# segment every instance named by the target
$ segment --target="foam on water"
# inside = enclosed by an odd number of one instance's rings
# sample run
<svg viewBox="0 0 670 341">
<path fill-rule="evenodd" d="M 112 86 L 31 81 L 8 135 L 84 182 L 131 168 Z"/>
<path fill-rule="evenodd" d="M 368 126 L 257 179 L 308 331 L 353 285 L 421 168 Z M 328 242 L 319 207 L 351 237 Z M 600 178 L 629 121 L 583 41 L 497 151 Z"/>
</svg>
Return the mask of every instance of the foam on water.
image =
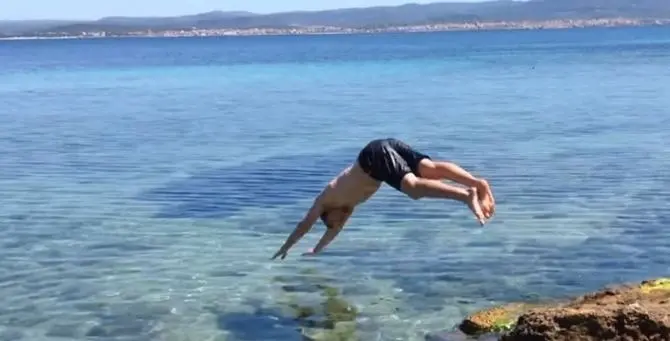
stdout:
<svg viewBox="0 0 670 341">
<path fill-rule="evenodd" d="M 422 340 L 425 332 L 447 329 L 470 311 L 498 302 L 570 295 L 611 283 L 667 274 L 670 261 L 666 212 L 670 210 L 669 148 L 670 77 L 667 29 L 550 31 L 371 36 L 222 39 L 188 39 L 0 42 L 0 104 L 0 206 L 0 340 L 81 340 L 87 336 L 102 340 L 297 340 L 300 328 L 313 335 L 334 320 L 319 310 L 323 304 L 347 312 L 341 319 L 355 319 L 362 340 Z M 315 244 L 324 228 L 319 223 L 282 263 L 269 261 L 324 183 L 352 160 L 369 138 L 397 136 L 439 159 L 454 160 L 491 180 L 498 202 L 497 217 L 482 230 L 461 204 L 436 200 L 412 201 L 386 187 L 358 210 L 341 236 L 320 257 L 300 257 L 300 253 Z M 294 307 L 314 311 L 313 317 L 295 319 Z"/>
</svg>

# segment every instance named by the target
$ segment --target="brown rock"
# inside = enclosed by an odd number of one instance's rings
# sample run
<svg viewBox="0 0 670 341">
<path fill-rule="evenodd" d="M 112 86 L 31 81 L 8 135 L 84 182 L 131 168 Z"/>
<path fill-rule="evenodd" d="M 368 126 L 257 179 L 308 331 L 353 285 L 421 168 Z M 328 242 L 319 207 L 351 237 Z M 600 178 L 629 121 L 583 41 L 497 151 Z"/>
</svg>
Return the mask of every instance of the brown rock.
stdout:
<svg viewBox="0 0 670 341">
<path fill-rule="evenodd" d="M 512 303 L 506 305 L 494 307 L 482 310 L 475 313 L 463 320 L 459 327 L 462 332 L 468 335 L 478 335 L 488 333 L 494 333 L 508 331 L 512 329 L 519 316 L 524 312 L 536 306 L 525 303 Z"/>
<path fill-rule="evenodd" d="M 516 326 L 506 335 L 501 338 L 502 341 L 655 341 L 670 341 L 670 279 L 660 279 L 651 281 L 645 281 L 637 285 L 626 285 L 614 288 L 607 288 L 597 292 L 581 296 L 573 300 L 554 306 L 529 310 L 522 314 L 517 321 Z"/>
</svg>

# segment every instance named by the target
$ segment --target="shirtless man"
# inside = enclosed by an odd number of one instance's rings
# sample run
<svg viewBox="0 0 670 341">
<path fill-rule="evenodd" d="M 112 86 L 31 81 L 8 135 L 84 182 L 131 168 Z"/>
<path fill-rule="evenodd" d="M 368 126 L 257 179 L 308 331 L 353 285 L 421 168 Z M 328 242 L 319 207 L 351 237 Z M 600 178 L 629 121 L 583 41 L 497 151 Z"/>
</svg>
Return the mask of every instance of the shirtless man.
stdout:
<svg viewBox="0 0 670 341">
<path fill-rule="evenodd" d="M 415 150 L 404 142 L 392 138 L 372 140 L 360 152 L 356 161 L 331 180 L 316 198 L 309 210 L 272 259 L 279 257 L 284 260 L 291 247 L 305 235 L 320 217 L 327 228 L 324 234 L 315 247 L 306 254 L 316 254 L 328 245 L 340 232 L 356 206 L 368 200 L 380 187 L 383 182 L 404 193 L 409 197 L 416 200 L 423 198 L 446 198 L 460 201 L 467 205 L 482 226 L 495 213 L 495 201 L 489 185 L 486 180 L 476 178 L 456 164 L 444 161 L 434 161 L 427 155 Z M 465 186 L 465 188 L 444 184 L 441 179 L 450 180 Z"/>
</svg>

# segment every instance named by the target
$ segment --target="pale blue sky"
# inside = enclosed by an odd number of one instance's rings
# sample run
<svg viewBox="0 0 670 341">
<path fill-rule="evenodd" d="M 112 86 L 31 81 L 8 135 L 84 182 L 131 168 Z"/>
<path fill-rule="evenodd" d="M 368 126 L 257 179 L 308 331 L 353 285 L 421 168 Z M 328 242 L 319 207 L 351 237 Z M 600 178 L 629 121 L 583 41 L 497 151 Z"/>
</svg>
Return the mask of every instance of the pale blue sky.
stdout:
<svg viewBox="0 0 670 341">
<path fill-rule="evenodd" d="M 440 2 L 440 0 L 425 1 L 417 0 L 109 0 L 105 1 L 101 0 L 0 0 L 0 19 L 95 19 L 106 16 L 164 16 L 199 13 L 214 10 L 234 11 L 243 10 L 262 13 L 292 10 L 312 10 L 349 7 L 363 7 L 379 5 L 398 5 L 410 2 L 415 3 L 421 3 Z M 459 0 L 471 2 L 477 0 Z"/>
</svg>

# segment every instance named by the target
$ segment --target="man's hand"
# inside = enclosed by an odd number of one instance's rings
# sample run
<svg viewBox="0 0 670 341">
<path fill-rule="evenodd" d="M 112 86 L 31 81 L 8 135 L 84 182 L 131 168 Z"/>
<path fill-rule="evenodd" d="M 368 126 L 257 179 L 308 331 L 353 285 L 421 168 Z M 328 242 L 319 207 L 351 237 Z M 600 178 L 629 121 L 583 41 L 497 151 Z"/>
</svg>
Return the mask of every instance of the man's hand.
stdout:
<svg viewBox="0 0 670 341">
<path fill-rule="evenodd" d="M 486 180 L 480 179 L 477 184 L 477 193 L 480 203 L 481 209 L 483 213 L 487 219 L 491 218 L 495 213 L 495 199 L 491 190 L 490 186 Z"/>
<path fill-rule="evenodd" d="M 288 250 L 284 250 L 284 248 L 282 248 L 278 251 L 277 251 L 271 259 L 274 260 L 281 255 L 281 260 L 285 259 L 287 255 Z"/>
<path fill-rule="evenodd" d="M 315 253 L 313 248 L 311 249 L 310 249 L 306 252 L 301 255 L 303 256 L 311 256 L 316 255 L 316 251 Z"/>
<path fill-rule="evenodd" d="M 273 260 L 280 256 L 282 260 L 286 258 L 288 251 L 308 232 L 319 217 L 323 209 L 320 200 L 319 196 L 314 202 L 312 206 L 305 216 L 297 225 L 291 234 L 287 238 L 285 242 L 279 250 L 271 259 Z"/>
</svg>

